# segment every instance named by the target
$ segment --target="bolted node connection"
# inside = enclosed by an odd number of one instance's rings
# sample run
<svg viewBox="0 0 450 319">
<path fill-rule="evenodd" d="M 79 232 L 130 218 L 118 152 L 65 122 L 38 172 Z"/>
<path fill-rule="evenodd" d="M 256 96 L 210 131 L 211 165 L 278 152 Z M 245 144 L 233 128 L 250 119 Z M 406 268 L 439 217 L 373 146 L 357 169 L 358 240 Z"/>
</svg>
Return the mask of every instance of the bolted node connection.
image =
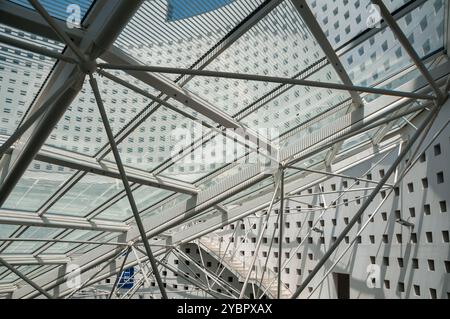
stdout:
<svg viewBox="0 0 450 319">
<path fill-rule="evenodd" d="M 96 71 L 97 67 L 97 64 L 95 60 L 88 60 L 81 62 L 79 65 L 80 70 L 84 73 L 87 74 L 92 74 Z"/>
</svg>

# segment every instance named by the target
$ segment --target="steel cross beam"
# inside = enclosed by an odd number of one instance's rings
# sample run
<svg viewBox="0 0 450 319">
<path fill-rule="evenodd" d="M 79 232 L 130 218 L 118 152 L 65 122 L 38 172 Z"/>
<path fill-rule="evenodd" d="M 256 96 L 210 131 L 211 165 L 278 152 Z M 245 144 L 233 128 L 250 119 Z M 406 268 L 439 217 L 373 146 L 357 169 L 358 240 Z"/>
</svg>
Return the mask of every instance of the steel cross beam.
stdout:
<svg viewBox="0 0 450 319">
<path fill-rule="evenodd" d="M 293 3 L 297 10 L 300 15 L 310 31 L 325 54 L 330 64 L 335 70 L 342 83 L 349 86 L 354 86 L 349 76 L 336 53 L 311 10 L 305 0 L 292 0 Z M 349 93 L 356 108 L 357 107 L 362 106 L 363 102 L 360 96 L 357 92 L 353 91 L 349 91 Z"/>
<path fill-rule="evenodd" d="M 310 282 L 336 249 L 354 225 L 363 214 L 380 190 L 390 177 L 397 167 L 403 160 L 403 159 L 408 153 L 414 143 L 420 136 L 427 126 L 434 121 L 442 104 L 440 104 L 433 107 L 432 111 L 428 115 L 421 125 L 419 129 L 413 134 L 403 150 L 401 152 L 387 171 L 385 175 L 380 181 L 377 187 L 373 190 L 368 198 L 364 201 L 362 205 L 335 241 L 330 247 L 307 277 L 301 284 L 291 298 L 293 299 L 297 298 Z"/>
<path fill-rule="evenodd" d="M 93 90 L 97 104 L 111 147 L 119 171 L 133 215 L 150 262 L 161 293 L 164 299 L 167 299 L 167 295 L 158 270 L 157 265 L 147 238 L 145 229 L 142 223 L 136 203 L 134 199 L 124 167 L 113 135 L 100 93 L 96 80 L 90 73 L 89 75 L 89 81 Z"/>
<path fill-rule="evenodd" d="M 258 75 L 246 74 L 227 72 L 203 70 L 196 70 L 176 68 L 155 66 L 124 64 L 99 63 L 98 67 L 102 69 L 107 69 L 122 70 L 128 72 L 143 72 L 192 75 L 208 77 L 216 77 L 240 80 L 244 80 L 285 84 L 306 86 L 356 92 L 369 93 L 399 97 L 405 97 L 424 100 L 435 100 L 436 97 L 428 95 L 414 93 L 401 91 L 396 91 L 379 88 L 356 86 L 334 83 L 328 83 L 302 79 L 297 79 L 282 77 Z M 156 76 L 147 73 L 148 76 Z M 233 126 L 229 125 L 228 127 L 234 127 L 235 123 Z M 211 113 L 209 117 L 211 118 Z"/>
<path fill-rule="evenodd" d="M 0 264 L 1 264 L 7 268 L 31 286 L 49 299 L 53 299 L 53 298 L 48 292 L 43 289 L 33 281 L 26 276 L 24 275 L 2 258 L 0 256 Z"/>
<path fill-rule="evenodd" d="M 0 238 L 0 242 L 35 242 L 58 243 L 64 243 L 83 244 L 96 245 L 117 246 L 128 246 L 128 243 L 120 242 L 103 242 L 92 240 L 73 240 L 57 238 L 24 238 L 18 237 L 20 238 Z M 43 255 L 46 256 L 48 255 Z"/>
<path fill-rule="evenodd" d="M 187 113 L 182 110 L 175 107 L 165 99 L 161 99 L 132 84 L 129 83 L 109 73 L 102 70 L 97 70 L 97 73 L 106 77 L 152 100 L 157 103 L 166 107 L 186 117 L 195 121 L 197 120 L 195 117 Z M 265 147 L 269 146 L 268 141 L 262 141 L 261 137 L 254 134 L 254 132 L 245 129 L 248 135 L 249 139 L 244 142 L 237 139 L 236 143 L 237 143 L 257 152 L 258 151 L 257 144 L 262 142 Z M 214 126 L 207 123 L 202 122 L 202 125 L 223 136 L 227 137 L 226 133 L 226 132 Z M 268 158 L 271 160 L 276 160 L 272 156 L 268 155 L 261 151 L 259 154 Z M 245 132 L 235 131 L 242 137 L 247 138 Z M 120 143 L 127 135 L 121 135 L 119 139 L 115 143 Z M 102 158 L 107 154 L 105 150 L 99 157 Z M 202 145 L 207 141 L 202 138 Z M 158 170 L 159 165 L 156 169 L 152 170 L 153 173 Z M 186 156 L 190 154 L 184 154 L 181 156 Z M 252 145 L 250 145 L 255 143 L 256 147 Z M 216 136 L 215 134 L 211 139 Z M 243 127 L 241 131 L 244 131 Z M 227 136 L 230 138 L 233 136 Z M 208 132 L 208 134 L 212 132 Z"/>
<path fill-rule="evenodd" d="M 350 176 L 342 174 L 334 173 L 326 171 L 322 171 L 300 167 L 288 166 L 288 168 L 289 168 L 302 171 L 316 173 L 330 176 L 343 178 L 363 182 L 375 184 L 378 184 L 378 181 L 371 180 L 361 177 Z M 386 186 L 393 187 L 393 184 L 387 183 L 386 182 Z"/>
</svg>

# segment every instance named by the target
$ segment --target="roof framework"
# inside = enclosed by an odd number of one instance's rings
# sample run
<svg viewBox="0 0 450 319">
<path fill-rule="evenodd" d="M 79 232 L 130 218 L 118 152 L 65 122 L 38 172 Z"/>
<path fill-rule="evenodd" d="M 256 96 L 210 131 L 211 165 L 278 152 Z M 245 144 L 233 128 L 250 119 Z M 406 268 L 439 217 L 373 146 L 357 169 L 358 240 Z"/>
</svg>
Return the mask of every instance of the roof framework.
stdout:
<svg viewBox="0 0 450 319">
<path fill-rule="evenodd" d="M 219 228 L 269 207 L 267 217 L 276 202 L 283 205 L 285 198 L 294 198 L 301 176 L 304 187 L 319 183 L 328 176 L 338 176 L 344 167 L 355 164 L 356 153 L 376 156 L 391 152 L 402 143 L 402 151 L 384 178 L 375 183 L 370 196 L 375 196 L 382 187 L 394 188 L 385 183 L 416 140 L 423 139 L 447 98 L 450 68 L 447 58 L 448 7 L 434 12 L 437 25 L 428 26 L 430 37 L 439 37 L 437 44 L 426 50 L 413 43 L 413 26 L 405 27 L 402 20 L 412 13 L 437 7 L 438 1 L 366 1 L 379 7 L 382 19 L 376 28 L 365 27 L 351 31 L 343 43 L 336 40 L 320 19 L 320 13 L 312 1 L 296 0 L 236 1 L 233 5 L 182 21 L 147 23 L 152 14 L 161 15 L 164 1 L 155 2 L 110 0 L 80 1 L 84 16 L 81 28 L 68 28 L 57 8 L 44 1 L 31 0 L 20 4 L 4 0 L 0 6 L 3 27 L 0 32 L 0 45 L 10 48 L 19 56 L 21 51 L 41 56 L 50 61 L 48 74 L 16 127 L 2 134 L 0 190 L 0 264 L 0 286 L 18 298 L 70 298 L 79 290 L 64 285 L 71 277 L 66 262 L 80 265 L 82 287 L 87 287 L 122 271 L 124 267 L 139 265 L 144 279 L 155 276 L 162 297 L 168 297 L 158 271 L 172 267 L 165 262 L 167 254 L 182 254 L 177 247 L 211 233 Z M 152 165 L 126 161 L 125 145 L 159 113 L 176 116 L 186 122 L 202 121 L 204 135 Z M 95 121 L 102 123 L 103 142 L 96 142 L 92 151 L 74 151 L 50 141 L 54 130 L 69 112 L 80 115 L 80 122 L 88 120 L 75 108 L 77 100 L 87 94 L 97 108 Z M 239 158 L 216 167 L 178 176 L 169 172 L 198 150 L 203 150 L 229 128 L 236 129 L 233 137 L 246 148 Z M 260 37 L 280 36 L 287 43 L 302 43 L 293 52 L 303 47 L 315 52 L 302 64 L 283 56 L 281 47 L 271 48 L 271 59 L 266 64 L 290 66 L 285 71 L 261 69 L 256 54 L 254 67 L 240 64 L 243 43 Z M 397 54 L 401 54 L 400 63 L 383 69 L 371 79 L 348 65 L 351 53 L 359 50 L 362 59 L 378 61 L 360 48 L 372 41 L 382 41 L 388 34 L 398 41 Z M 145 98 L 145 103 L 116 128 L 114 111 L 105 96 L 106 86 L 126 88 L 137 100 Z M 21 195 L 22 180 L 62 179 L 43 195 L 24 209 L 10 205 L 11 197 L 19 202 L 37 190 L 31 186 Z M 232 84 L 254 86 L 256 92 L 244 91 L 254 99 L 241 105 L 230 97 L 222 101 L 207 85 L 216 82 L 219 92 Z M 63 201 L 99 179 L 111 180 L 106 191 L 91 195 L 92 203 L 78 205 Z M 292 297 L 298 296 L 370 203 L 369 197 L 338 239 Z M 166 31 L 173 58 L 152 65 L 146 58 L 168 44 L 157 41 Z M 290 102 L 289 95 L 296 90 L 313 95 L 329 94 L 327 105 L 300 99 L 297 104 Z M 256 132 L 264 120 L 281 132 L 278 139 L 262 137 Z M 193 62 L 183 45 L 189 41 L 209 43 L 193 54 Z M 270 160 L 271 165 L 245 165 L 245 160 L 256 154 Z M 58 166 L 64 174 L 29 170 L 37 164 Z M 209 282 L 189 281 L 213 297 L 225 297 L 212 291 Z M 21 31 L 52 43 L 52 47 L 13 33 L 5 28 Z M 137 46 L 133 38 L 142 27 L 153 36 Z M 293 120 L 279 115 L 285 103 L 298 113 Z M 241 291 L 234 291 L 227 298 L 243 297 L 250 273 Z M 276 297 L 282 297 L 283 284 L 278 276 Z M 412 127 L 416 128 L 409 142 L 404 138 Z M 205 36 L 198 28 L 203 25 L 210 32 Z M 276 163 L 272 155 L 266 149 L 276 150 Z M 224 289 L 227 284 L 212 276 Z M 23 269 L 24 265 L 35 265 L 36 269 Z M 24 280 L 29 285 L 16 285 Z M 152 195 L 141 202 L 145 194 Z"/>
</svg>

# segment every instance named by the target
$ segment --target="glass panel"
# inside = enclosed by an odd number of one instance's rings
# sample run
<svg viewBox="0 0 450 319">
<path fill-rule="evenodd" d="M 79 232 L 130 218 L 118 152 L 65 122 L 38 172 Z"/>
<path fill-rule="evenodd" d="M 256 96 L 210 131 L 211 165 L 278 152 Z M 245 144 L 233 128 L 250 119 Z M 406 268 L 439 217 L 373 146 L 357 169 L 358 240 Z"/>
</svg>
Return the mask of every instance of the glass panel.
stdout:
<svg viewBox="0 0 450 319">
<path fill-rule="evenodd" d="M 118 147 L 123 163 L 128 166 L 141 169 L 146 171 L 150 171 L 167 160 L 173 157 L 181 149 L 176 145 L 178 132 L 185 134 L 189 133 L 202 136 L 202 132 L 210 131 L 199 122 L 190 119 L 172 110 L 161 107 L 119 144 Z M 189 144 L 195 137 L 185 136 L 187 143 L 182 143 L 183 146 Z M 104 159 L 114 162 L 114 156 L 110 152 Z"/>
<path fill-rule="evenodd" d="M 375 128 L 368 131 L 364 132 L 346 140 L 345 141 L 342 145 L 340 153 L 341 152 L 342 152 L 350 149 L 365 142 L 371 140 L 374 135 L 377 132 L 378 128 Z"/>
<path fill-rule="evenodd" d="M 28 274 L 29 278 L 32 279 L 49 272 L 61 266 L 59 265 L 49 265 L 45 266 L 42 266 L 34 270 Z"/>
<path fill-rule="evenodd" d="M 156 203 L 174 193 L 173 192 L 162 189 L 145 186 L 141 186 L 132 192 L 138 209 L 140 211 Z M 125 195 L 123 198 L 105 210 L 96 217 L 98 219 L 115 220 L 124 221 L 129 218 L 133 216 L 133 214 L 127 197 Z"/>
<path fill-rule="evenodd" d="M 159 204 L 156 208 L 154 207 L 149 210 L 145 211 L 141 213 L 141 216 L 143 220 L 151 216 L 162 214 L 169 209 L 174 207 L 178 204 L 191 198 L 193 196 L 186 194 L 179 194 L 175 196 L 174 195 L 173 199 L 167 200 L 164 204 L 160 205 Z"/>
<path fill-rule="evenodd" d="M 21 178 L 1 208 L 8 209 L 30 211 L 36 211 L 76 172 L 71 169 L 56 165 L 44 163 L 39 161 L 33 161 Z"/>
<path fill-rule="evenodd" d="M 123 234 L 117 233 L 107 233 L 105 232 L 99 236 L 91 239 L 93 240 L 101 242 L 117 242 L 121 240 L 122 237 L 123 239 Z M 84 254 L 97 247 L 99 246 L 97 245 L 81 245 L 81 246 L 77 248 L 72 252 L 68 255 L 74 255 Z"/>
<path fill-rule="evenodd" d="M 96 101 L 88 80 L 85 80 L 82 88 L 77 97 L 68 108 L 64 115 L 54 129 L 45 144 L 48 145 L 82 154 L 93 155 L 97 153 L 108 141 L 107 136 L 98 109 Z M 99 88 L 113 133 L 115 134 L 122 130 L 125 125 L 148 105 L 150 104 L 151 100 L 136 93 L 113 81 L 106 78 L 97 77 L 97 81 Z M 114 72 L 115 75 L 128 82 L 131 82 L 138 87 L 143 88 L 142 83 L 127 76 L 122 72 Z M 151 90 L 150 93 L 157 94 L 156 90 Z"/>
<path fill-rule="evenodd" d="M 68 10 L 70 5 L 77 5 L 79 8 L 81 17 L 82 19 L 87 12 L 94 0 L 60 0 L 56 1 L 52 0 L 39 0 L 40 3 L 52 17 L 62 20 L 67 20 L 72 13 L 73 9 Z M 34 10 L 34 7 L 30 4 L 28 0 L 7 0 L 12 2 L 28 8 Z"/>
<path fill-rule="evenodd" d="M 23 119 L 30 105 L 46 80 L 56 61 L 55 59 L 47 57 L 0 43 L 0 135 L 11 135 L 19 125 Z M 59 52 L 64 48 L 61 44 L 54 41 L 31 34 L 0 24 L 0 33 L 4 36 L 10 37 L 33 45 L 40 46 Z"/>
<path fill-rule="evenodd" d="M 2 266 L 0 266 L 0 274 L 2 274 L 2 276 L 0 279 L 0 283 L 3 284 L 11 283 L 18 279 L 19 279 L 19 277 L 13 273 L 9 271 L 6 267 Z"/>
<path fill-rule="evenodd" d="M 385 82 L 376 86 L 379 88 L 394 90 L 402 85 L 415 79 L 422 75 L 415 65 L 411 65 L 402 75 L 396 76 L 391 79 L 390 78 Z M 371 102 L 380 97 L 382 95 L 376 94 L 366 94 L 363 99 L 367 103 Z M 435 61 L 434 60 L 425 63 L 426 68 L 430 70 L 433 67 L 431 67 Z"/>
<path fill-rule="evenodd" d="M 228 1 L 229 4 L 202 14 L 179 20 L 168 20 L 168 5 L 166 0 L 156 0 L 144 2 L 113 45 L 119 48 L 143 64 L 168 66 L 173 67 L 186 68 L 192 65 L 218 43 L 231 30 L 261 4 L 264 0 L 256 0 L 252 1 L 242 0 Z M 208 7 L 209 0 L 204 0 L 193 3 L 178 1 L 181 10 L 190 11 Z M 170 79 L 175 79 L 178 75 L 168 75 Z"/>
<path fill-rule="evenodd" d="M 192 218 L 191 218 L 184 222 L 180 225 L 170 229 L 164 232 L 162 235 L 169 236 L 172 234 L 177 233 L 183 231 L 200 223 L 203 223 L 212 218 L 223 215 L 223 213 L 222 212 L 215 209 L 211 209 L 199 214 Z"/>
<path fill-rule="evenodd" d="M 290 1 L 285 1 L 278 6 L 212 62 L 206 69 L 210 70 L 287 77 L 292 77 L 324 57 L 320 47 L 312 36 L 295 8 Z M 230 115 L 234 115 L 256 101 L 261 97 L 279 85 L 273 83 L 237 80 L 218 78 L 194 77 L 185 87 L 208 101 Z"/>
<path fill-rule="evenodd" d="M 21 279 L 18 276 L 12 272 L 10 272 L 7 268 L 2 266 L 1 268 L 0 266 L 0 283 L 4 284 L 7 283 L 11 283 Z M 22 266 L 15 266 L 18 271 L 19 271 L 26 276 L 27 276 L 31 273 L 42 267 L 43 266 L 37 265 L 26 265 Z"/>
<path fill-rule="evenodd" d="M 82 178 L 67 192 L 46 212 L 50 214 L 56 214 L 76 216 L 86 216 L 93 210 L 118 193 L 123 190 L 123 185 L 121 180 L 89 173 Z"/>
<path fill-rule="evenodd" d="M 91 240 L 92 238 L 101 234 L 101 231 L 74 230 L 68 235 L 63 237 L 62 239 L 67 240 L 75 240 L 84 241 Z M 49 248 L 42 252 L 42 254 L 65 254 L 81 244 L 75 243 L 55 243 Z"/>
<path fill-rule="evenodd" d="M 403 48 L 390 29 L 386 28 L 372 37 L 343 55 L 341 61 L 355 85 L 368 86 L 373 86 L 382 81 L 392 76 L 412 64 L 411 60 Z M 429 1 L 397 21 L 400 26 L 421 58 L 443 47 L 444 29 L 444 6 L 441 0 Z"/>
<path fill-rule="evenodd" d="M 239 175 L 244 171 L 249 168 L 251 168 L 259 164 L 263 165 L 268 159 L 261 154 L 257 154 L 253 151 L 246 156 L 241 158 L 234 163 L 232 167 L 220 174 L 213 177 L 214 178 L 209 178 L 203 183 L 199 185 L 199 188 L 205 188 L 220 184 L 222 181 L 229 179 Z"/>
<path fill-rule="evenodd" d="M 15 225 L 12 225 L 0 224 L 0 238 L 9 238 L 12 233 L 19 227 Z"/>
<path fill-rule="evenodd" d="M 227 131 L 227 137 L 218 134 L 212 135 L 202 139 L 202 145 L 194 150 L 188 155 L 180 159 L 174 164 L 163 171 L 160 175 L 161 175 L 186 182 L 192 183 L 217 170 L 245 155 L 246 148 L 242 145 L 243 139 L 232 132 Z M 195 131 L 195 141 L 198 136 Z M 238 142 L 234 142 L 233 138 L 236 138 Z M 183 142 L 183 146 L 189 144 Z"/>
<path fill-rule="evenodd" d="M 372 5 L 371 0 L 360 0 L 356 1 L 340 0 L 307 0 L 308 5 L 315 16 L 320 26 L 327 36 L 329 41 L 335 49 L 343 45 L 347 42 L 373 25 L 371 21 L 379 21 L 379 14 Z M 410 0 L 384 0 L 383 2 L 392 13 Z"/>
<path fill-rule="evenodd" d="M 312 133 L 326 126 L 330 123 L 346 114 L 348 111 L 350 103 L 343 103 L 343 104 L 334 109 L 331 113 L 326 113 L 322 116 L 320 116 L 314 121 L 310 121 L 306 123 L 303 123 L 296 129 L 282 137 L 282 141 L 280 141 L 280 146 L 285 147 L 295 144 Z"/>
<path fill-rule="evenodd" d="M 330 148 L 322 151 L 316 154 L 293 165 L 294 167 L 303 168 L 310 168 L 324 161 L 326 157 L 326 156 L 330 150 Z M 290 177 L 295 174 L 299 173 L 299 171 L 294 169 L 286 170 L 285 177 Z"/>
<path fill-rule="evenodd" d="M 277 129 L 280 135 L 292 129 L 302 123 L 327 110 L 350 97 L 349 92 L 301 86 L 294 86 L 276 97 L 270 99 L 268 103 L 251 113 L 240 121 L 248 127 L 255 129 L 259 127 L 273 127 Z M 307 80 L 332 83 L 341 83 L 332 66 L 328 65 L 312 75 Z M 288 88 L 284 86 L 284 91 Z"/>
<path fill-rule="evenodd" d="M 41 227 L 37 227 L 31 226 L 21 234 L 19 238 L 29 238 L 27 239 L 33 238 L 40 239 L 53 238 L 65 229 L 57 228 Z M 17 241 L 10 244 L 4 251 L 4 253 L 19 254 L 28 254 L 32 253 L 45 244 L 45 242 L 34 242 L 30 241 L 26 242 L 21 242 Z"/>
<path fill-rule="evenodd" d="M 274 189 L 274 182 L 272 177 L 263 180 L 258 183 L 231 197 L 225 201 L 224 206 L 227 209 L 232 209 L 244 203 L 245 202 L 258 197 L 264 192 L 268 189 Z"/>
<path fill-rule="evenodd" d="M 408 122 L 404 119 L 410 120 L 416 116 L 421 111 L 417 111 L 409 114 L 390 123 L 387 124 L 391 126 L 391 127 L 388 133 L 387 134 L 401 127 L 407 123 Z M 419 101 L 417 100 L 405 106 L 400 109 L 399 112 L 403 112 L 408 110 L 414 107 L 421 106 L 425 106 L 423 105 L 428 103 L 425 101 Z M 370 138 L 371 138 L 384 129 L 384 126 L 381 126 L 377 128 L 372 132 L 370 134 Z"/>
</svg>

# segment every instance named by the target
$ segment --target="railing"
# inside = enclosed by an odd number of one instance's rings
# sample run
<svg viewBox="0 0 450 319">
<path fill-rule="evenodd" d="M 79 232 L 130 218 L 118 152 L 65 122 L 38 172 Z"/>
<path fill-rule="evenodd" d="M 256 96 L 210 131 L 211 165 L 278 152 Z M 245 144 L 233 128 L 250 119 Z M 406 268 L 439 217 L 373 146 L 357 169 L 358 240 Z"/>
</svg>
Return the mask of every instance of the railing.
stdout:
<svg viewBox="0 0 450 319">
<path fill-rule="evenodd" d="M 235 258 L 239 246 L 233 250 L 227 249 L 222 252 L 221 248 L 224 238 L 216 233 L 211 233 L 199 239 L 197 243 L 203 247 L 210 253 L 214 255 L 217 259 L 236 275 L 242 279 L 244 279 L 250 270 L 248 267 L 251 263 L 243 256 L 239 258 Z M 262 279 L 257 277 L 257 271 L 251 271 L 256 275 L 252 275 L 249 280 L 253 280 L 256 284 L 261 286 L 265 292 L 270 294 L 273 298 L 277 298 L 277 280 L 275 280 L 278 274 L 269 268 L 264 271 L 264 276 Z M 282 282 L 282 296 L 290 296 L 293 294 L 286 285 Z M 242 270 L 238 269 L 234 263 L 242 263 Z"/>
</svg>

